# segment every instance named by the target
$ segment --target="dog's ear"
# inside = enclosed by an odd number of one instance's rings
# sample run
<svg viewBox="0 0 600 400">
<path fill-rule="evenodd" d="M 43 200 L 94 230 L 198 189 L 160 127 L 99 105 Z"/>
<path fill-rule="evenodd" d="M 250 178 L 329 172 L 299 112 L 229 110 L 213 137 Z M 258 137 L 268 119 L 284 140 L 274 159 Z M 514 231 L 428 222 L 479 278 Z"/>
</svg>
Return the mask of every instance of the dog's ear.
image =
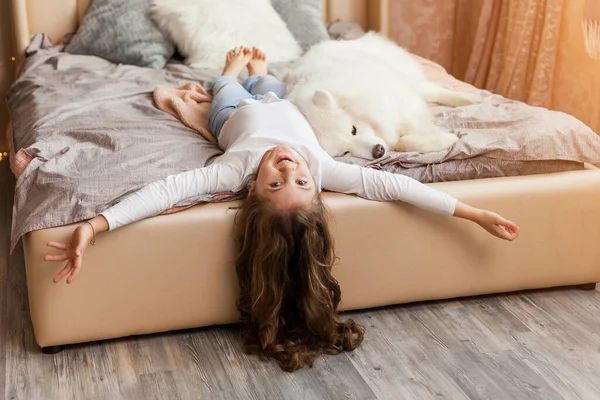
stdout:
<svg viewBox="0 0 600 400">
<path fill-rule="evenodd" d="M 336 101 L 331 93 L 327 91 L 323 90 L 317 90 L 313 97 L 313 102 L 317 107 L 329 109 L 335 107 Z"/>
</svg>

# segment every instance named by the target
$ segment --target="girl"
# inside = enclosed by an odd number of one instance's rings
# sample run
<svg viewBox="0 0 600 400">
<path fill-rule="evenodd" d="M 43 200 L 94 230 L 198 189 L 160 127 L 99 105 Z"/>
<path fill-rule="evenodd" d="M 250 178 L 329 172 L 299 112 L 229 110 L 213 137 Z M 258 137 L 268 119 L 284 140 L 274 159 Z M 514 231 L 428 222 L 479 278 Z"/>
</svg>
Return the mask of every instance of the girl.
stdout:
<svg viewBox="0 0 600 400">
<path fill-rule="evenodd" d="M 45 261 L 69 261 L 54 278 L 55 283 L 68 275 L 66 282 L 71 283 L 80 271 L 85 250 L 98 234 L 159 213 L 186 199 L 202 194 L 241 190 L 249 181 L 249 193 L 236 217 L 235 231 L 238 253 L 235 264 L 240 285 L 239 312 L 247 330 L 245 350 L 275 358 L 283 369 L 290 371 L 309 365 L 322 353 L 337 354 L 343 350 L 354 350 L 362 341 L 365 329 L 351 320 L 340 322 L 335 313 L 340 300 L 340 287 L 331 274 L 335 256 L 325 210 L 320 193 L 321 189 L 354 194 L 373 200 L 386 201 L 400 200 L 434 212 L 469 219 L 501 239 L 514 240 L 520 230 L 515 224 L 490 211 L 479 210 L 407 177 L 337 162 L 322 150 L 308 122 L 294 105 L 282 99 L 286 86 L 268 74 L 265 54 L 259 50 L 238 47 L 227 54 L 225 70 L 213 87 L 214 98 L 209 118 L 211 129 L 224 151 L 223 155 L 210 166 L 167 177 L 123 198 L 119 203 L 76 228 L 69 243 L 49 242 L 48 246 L 63 250 L 63 255 L 45 257 Z M 250 76 L 241 86 L 237 80 L 238 74 L 247 66 Z"/>
</svg>

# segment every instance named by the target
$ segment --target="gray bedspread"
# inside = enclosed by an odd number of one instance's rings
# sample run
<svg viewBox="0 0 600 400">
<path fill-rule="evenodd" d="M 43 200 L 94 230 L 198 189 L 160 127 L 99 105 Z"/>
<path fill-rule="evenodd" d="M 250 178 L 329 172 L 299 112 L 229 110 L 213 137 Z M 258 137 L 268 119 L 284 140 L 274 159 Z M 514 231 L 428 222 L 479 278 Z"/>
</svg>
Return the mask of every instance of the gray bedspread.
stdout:
<svg viewBox="0 0 600 400">
<path fill-rule="evenodd" d="M 8 106 L 13 123 L 14 149 L 22 149 L 33 158 L 17 181 L 11 235 L 11 251 L 22 235 L 30 231 L 77 222 L 95 216 L 127 194 L 166 176 L 210 164 L 222 151 L 169 115 L 157 109 L 153 103 L 152 92 L 156 85 L 180 86 L 189 81 L 199 82 L 206 88 L 219 72 L 195 70 L 178 63 L 170 63 L 164 71 L 125 65 L 115 65 L 99 58 L 62 53 L 62 46 L 52 46 L 45 36 L 37 35 L 33 41 L 21 75 L 8 92 Z M 600 138 L 579 121 L 564 114 L 527 106 L 484 92 L 482 104 L 458 109 L 434 107 L 437 121 L 459 135 L 461 139 L 450 151 L 426 154 L 410 153 L 394 153 L 376 162 L 347 158 L 341 160 L 408 175 L 423 182 L 429 182 L 551 172 L 583 168 L 584 162 L 600 165 Z M 282 75 L 290 66 L 273 65 L 273 74 Z M 213 196 L 200 196 L 193 201 L 216 201 Z"/>
</svg>

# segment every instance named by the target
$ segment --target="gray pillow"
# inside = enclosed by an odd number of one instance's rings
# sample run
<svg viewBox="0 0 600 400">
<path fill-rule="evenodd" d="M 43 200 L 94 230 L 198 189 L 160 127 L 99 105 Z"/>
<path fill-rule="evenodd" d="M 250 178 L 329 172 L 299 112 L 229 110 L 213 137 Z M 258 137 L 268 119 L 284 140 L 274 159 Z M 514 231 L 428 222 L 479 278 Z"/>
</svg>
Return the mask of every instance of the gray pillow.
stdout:
<svg viewBox="0 0 600 400">
<path fill-rule="evenodd" d="M 272 5 L 287 25 L 289 29 L 305 52 L 313 45 L 325 40 L 330 39 L 322 20 L 323 8 L 322 0 L 271 0 Z"/>
<path fill-rule="evenodd" d="M 171 40 L 164 36 L 157 26 L 147 14 L 151 0 L 94 0 L 84 17 L 80 27 L 65 49 L 68 53 L 98 56 L 115 63 L 129 64 L 160 69 L 164 67 L 175 51 L 175 47 Z"/>
</svg>

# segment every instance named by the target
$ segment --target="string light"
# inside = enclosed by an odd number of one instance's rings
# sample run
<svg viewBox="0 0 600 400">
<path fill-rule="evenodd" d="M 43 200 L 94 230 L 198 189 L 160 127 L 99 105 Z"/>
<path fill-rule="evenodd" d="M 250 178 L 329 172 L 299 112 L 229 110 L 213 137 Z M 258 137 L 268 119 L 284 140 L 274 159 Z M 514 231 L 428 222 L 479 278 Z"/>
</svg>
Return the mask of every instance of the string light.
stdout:
<svg viewBox="0 0 600 400">
<path fill-rule="evenodd" d="M 14 57 L 15 56 L 11 57 L 11 61 L 13 61 L 13 62 L 17 59 Z"/>
</svg>

